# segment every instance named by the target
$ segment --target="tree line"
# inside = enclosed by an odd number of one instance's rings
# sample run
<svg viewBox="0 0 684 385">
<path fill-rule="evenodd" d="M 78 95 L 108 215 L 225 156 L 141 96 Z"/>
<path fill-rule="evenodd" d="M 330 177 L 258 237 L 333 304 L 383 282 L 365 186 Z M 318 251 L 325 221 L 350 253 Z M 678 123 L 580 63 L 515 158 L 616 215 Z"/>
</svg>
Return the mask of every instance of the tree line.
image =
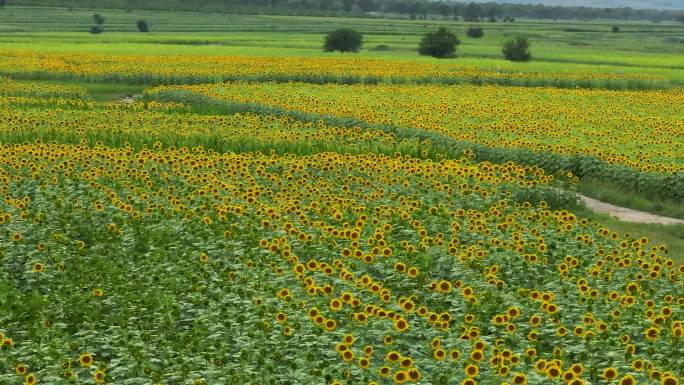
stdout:
<svg viewBox="0 0 684 385">
<path fill-rule="evenodd" d="M 684 11 L 636 9 L 627 7 L 617 8 L 603 8 L 568 6 L 547 6 L 539 4 L 508 4 L 418 0 L 200 0 L 194 1 L 176 0 L 0 0 L 0 4 L 13 5 L 26 5 L 59 6 L 81 8 L 107 8 L 163 10 L 201 11 L 239 13 L 315 15 L 394 16 L 418 19 L 431 18 L 441 18 L 458 19 L 471 22 L 503 20 L 512 21 L 516 18 L 554 19 L 568 20 L 577 19 L 650 20 L 655 22 L 666 21 L 677 21 L 684 22 Z"/>
<path fill-rule="evenodd" d="M 456 58 L 456 47 L 462 43 L 456 35 L 443 26 L 437 30 L 426 33 L 422 39 L 418 47 L 418 54 L 425 56 L 431 56 L 437 58 Z M 358 52 L 363 44 L 363 35 L 355 30 L 347 28 L 342 28 L 331 32 L 326 36 L 323 48 L 325 52 L 330 52 L 337 51 L 342 53 L 349 52 Z M 531 60 L 530 44 L 528 40 L 525 36 L 517 36 L 504 43 L 502 53 L 507 60 L 521 62 L 525 62 Z M 465 34 L 471 38 L 482 38 L 484 35 L 482 28 L 472 27 Z"/>
</svg>

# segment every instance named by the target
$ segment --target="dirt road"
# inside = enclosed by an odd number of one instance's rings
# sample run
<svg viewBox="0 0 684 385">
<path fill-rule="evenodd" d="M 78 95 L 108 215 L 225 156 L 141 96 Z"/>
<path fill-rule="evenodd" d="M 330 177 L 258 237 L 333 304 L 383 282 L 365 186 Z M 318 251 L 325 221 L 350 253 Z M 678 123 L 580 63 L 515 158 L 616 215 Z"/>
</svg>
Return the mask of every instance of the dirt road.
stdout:
<svg viewBox="0 0 684 385">
<path fill-rule="evenodd" d="M 579 195 L 580 199 L 583 201 L 587 208 L 593 211 L 610 215 L 622 221 L 626 222 L 649 223 L 664 224 L 668 225 L 673 224 L 684 224 L 684 220 L 666 217 L 614 205 L 581 195 Z"/>
</svg>

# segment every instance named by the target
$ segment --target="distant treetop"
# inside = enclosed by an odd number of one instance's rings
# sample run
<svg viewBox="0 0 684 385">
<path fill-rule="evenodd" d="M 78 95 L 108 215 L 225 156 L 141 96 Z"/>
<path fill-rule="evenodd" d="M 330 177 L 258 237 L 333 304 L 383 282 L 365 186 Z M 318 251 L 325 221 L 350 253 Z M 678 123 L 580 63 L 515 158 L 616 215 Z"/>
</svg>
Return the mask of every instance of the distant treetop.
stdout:
<svg viewBox="0 0 684 385">
<path fill-rule="evenodd" d="M 516 18 L 554 19 L 585 19 L 642 20 L 665 21 L 684 21 L 684 10 L 662 10 L 644 9 L 577 6 L 547 6 L 539 4 L 519 4 L 484 2 L 483 3 L 419 0 L 342 0 L 338 1 L 326 0 L 204 0 L 200 2 L 183 0 L 8 0 L 7 5 L 61 6 L 75 8 L 94 8 L 170 10 L 220 12 L 312 15 L 359 16 L 366 14 L 381 14 L 387 17 L 406 17 L 414 19 L 422 19 L 430 17 L 447 18 L 457 18 L 472 22 L 501 20 L 510 21 Z"/>
<path fill-rule="evenodd" d="M 342 53 L 347 52 L 358 52 L 363 42 L 362 34 L 351 29 L 343 28 L 330 32 L 326 37 L 324 44 L 324 51 L 328 52 L 337 51 Z"/>
</svg>

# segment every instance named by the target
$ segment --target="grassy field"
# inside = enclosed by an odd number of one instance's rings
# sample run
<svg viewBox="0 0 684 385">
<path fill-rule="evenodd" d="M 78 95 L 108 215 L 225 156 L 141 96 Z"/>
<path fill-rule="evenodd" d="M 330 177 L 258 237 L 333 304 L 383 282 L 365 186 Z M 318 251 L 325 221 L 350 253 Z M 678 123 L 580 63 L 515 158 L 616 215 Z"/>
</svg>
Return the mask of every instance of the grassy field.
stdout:
<svg viewBox="0 0 684 385">
<path fill-rule="evenodd" d="M 530 21 L 511 23 L 481 23 L 486 33 L 483 39 L 465 38 L 465 30 L 474 23 L 422 20 L 345 19 L 335 18 L 232 15 L 216 14 L 98 10 L 70 10 L 55 8 L 26 8 L 9 6 L 0 13 L 0 30 L 5 33 L 0 49 L 31 49 L 49 52 L 84 52 L 114 54 L 154 54 L 305 56 L 332 56 L 321 51 L 324 34 L 337 27 L 351 27 L 365 33 L 365 46 L 359 57 L 414 59 L 424 61 L 434 61 L 416 55 L 417 44 L 425 31 L 444 25 L 454 30 L 461 39 L 459 62 L 492 68 L 509 65 L 501 57 L 500 47 L 505 39 L 518 34 L 530 36 L 536 61 L 525 66 L 537 71 L 582 70 L 599 72 L 606 71 L 660 75 L 683 82 L 684 75 L 684 24 L 623 23 L 620 33 L 609 33 L 612 23 L 573 23 Z M 95 12 L 105 15 L 105 33 L 97 36 L 86 34 Z M 134 33 L 136 19 L 148 19 L 152 32 L 148 34 Z M 386 45 L 388 50 L 374 50 L 380 45 Z"/>
<path fill-rule="evenodd" d="M 662 194 L 678 197 L 684 144 L 680 85 L 684 83 L 684 25 L 623 23 L 621 33 L 610 33 L 611 23 L 524 22 L 485 24 L 484 39 L 463 39 L 457 60 L 419 58 L 414 50 L 423 32 L 445 24 L 462 35 L 469 24 L 440 21 L 346 19 L 8 7 L 0 12 L 0 237 L 0 385 L 96 383 L 192 385 L 257 384 L 387 385 L 391 384 L 532 385 L 679 385 L 684 377 L 684 226 L 629 224 L 589 211 L 578 203 L 572 190 L 671 216 L 684 216 L 680 201 L 659 199 Z M 325 32 L 346 25 L 365 32 L 367 44 L 359 55 L 324 54 L 320 47 Z M 535 61 L 514 65 L 499 58 L 502 41 L 519 32 L 531 36 Z M 95 36 L 86 32 L 95 11 L 105 16 L 105 33 Z M 135 20 L 147 18 L 153 33 L 134 32 Z"/>
</svg>

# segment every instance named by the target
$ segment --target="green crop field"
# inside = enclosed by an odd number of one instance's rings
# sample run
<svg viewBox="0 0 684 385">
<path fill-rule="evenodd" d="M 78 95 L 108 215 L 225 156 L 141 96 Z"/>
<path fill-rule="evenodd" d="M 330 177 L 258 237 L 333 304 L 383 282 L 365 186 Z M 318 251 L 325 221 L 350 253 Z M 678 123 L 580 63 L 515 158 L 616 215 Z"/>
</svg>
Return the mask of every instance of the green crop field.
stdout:
<svg viewBox="0 0 684 385">
<path fill-rule="evenodd" d="M 546 71 L 568 70 L 615 71 L 656 74 L 682 80 L 684 67 L 684 24 L 657 24 L 641 22 L 621 22 L 621 33 L 609 33 L 613 23 L 586 22 L 582 23 L 530 21 L 511 23 L 485 23 L 486 39 L 470 39 L 463 36 L 466 29 L 476 23 L 429 20 L 355 19 L 312 17 L 265 16 L 139 11 L 95 10 L 44 8 L 7 7 L 0 15 L 0 29 L 4 34 L 0 48 L 17 49 L 34 49 L 49 52 L 85 52 L 111 54 L 143 54 L 152 52 L 162 55 L 235 55 L 322 56 L 321 46 L 324 35 L 331 30 L 340 27 L 354 28 L 366 34 L 365 45 L 359 56 L 368 57 L 426 60 L 416 55 L 416 45 L 426 31 L 442 25 L 450 26 L 461 38 L 464 43 L 458 48 L 463 64 L 491 67 L 508 65 L 501 59 L 500 46 L 511 35 L 527 34 L 535 44 L 535 61 L 528 66 L 535 70 Z M 92 23 L 92 15 L 97 11 L 106 16 L 105 34 L 94 36 L 85 34 Z M 130 33 L 136 31 L 135 21 L 139 19 L 148 20 L 151 30 L 149 34 Z M 373 50 L 380 45 L 389 46 L 386 50 Z"/>
<path fill-rule="evenodd" d="M 628 223 L 582 204 L 576 193 L 659 215 L 662 223 L 684 216 L 684 23 L 633 21 L 562 21 L 519 19 L 514 22 L 467 22 L 441 19 L 361 18 L 15 6 L 10 3 L 0 10 L 0 365 L 0 385 L 137 384 L 193 385 L 256 384 L 679 385 L 684 377 L 684 224 Z M 460 38 L 456 57 L 439 59 L 417 54 L 423 35 L 444 26 Z M 325 35 L 341 27 L 361 32 L 364 43 L 358 53 L 324 53 Z M 531 44 L 531 62 L 506 61 L 501 48 L 512 37 L 525 35 Z M 96 13 L 104 17 L 101 33 L 89 34 Z M 482 38 L 466 37 L 466 30 L 477 25 L 485 31 Z M 138 33 L 136 23 L 143 18 L 151 31 Z"/>
</svg>

